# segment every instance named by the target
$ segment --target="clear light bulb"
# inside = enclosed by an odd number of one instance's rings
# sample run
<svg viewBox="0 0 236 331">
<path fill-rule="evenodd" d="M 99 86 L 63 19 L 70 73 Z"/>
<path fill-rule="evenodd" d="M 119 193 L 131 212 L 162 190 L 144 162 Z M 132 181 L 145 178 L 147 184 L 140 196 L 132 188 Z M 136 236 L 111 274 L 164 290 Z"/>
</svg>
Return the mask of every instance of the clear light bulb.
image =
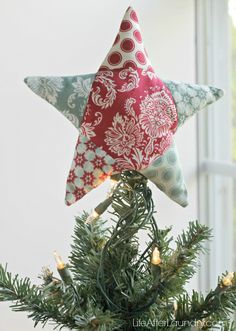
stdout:
<svg viewBox="0 0 236 331">
<path fill-rule="evenodd" d="M 60 255 L 55 251 L 54 252 L 54 257 L 57 264 L 57 269 L 58 269 L 60 270 L 65 268 L 65 264 L 62 259 Z"/>
<path fill-rule="evenodd" d="M 85 223 L 88 224 L 92 223 L 95 219 L 99 217 L 99 215 L 94 209 L 93 212 L 87 217 L 89 218 L 87 218 Z"/>
<path fill-rule="evenodd" d="M 152 256 L 151 263 L 154 265 L 159 265 L 161 263 L 160 252 L 158 249 L 158 247 L 155 247 L 153 251 Z"/>
</svg>

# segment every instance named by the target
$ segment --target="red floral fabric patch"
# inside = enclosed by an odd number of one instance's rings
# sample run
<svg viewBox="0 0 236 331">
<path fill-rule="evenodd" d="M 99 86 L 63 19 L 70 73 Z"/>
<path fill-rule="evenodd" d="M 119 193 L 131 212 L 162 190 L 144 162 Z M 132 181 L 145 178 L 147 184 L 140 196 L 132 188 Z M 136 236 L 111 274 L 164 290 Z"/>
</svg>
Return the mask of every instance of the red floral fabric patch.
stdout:
<svg viewBox="0 0 236 331">
<path fill-rule="evenodd" d="M 176 129 L 178 122 L 177 111 L 171 93 L 161 80 L 157 77 L 151 68 L 145 70 L 129 64 L 126 68 L 111 70 L 103 69 L 98 72 L 93 83 L 90 95 L 81 128 L 81 132 L 97 146 L 102 147 L 105 152 L 118 162 L 122 170 L 134 169 L 139 170 L 145 168 L 155 159 L 160 155 L 162 155 L 172 142 L 172 136 Z"/>
</svg>

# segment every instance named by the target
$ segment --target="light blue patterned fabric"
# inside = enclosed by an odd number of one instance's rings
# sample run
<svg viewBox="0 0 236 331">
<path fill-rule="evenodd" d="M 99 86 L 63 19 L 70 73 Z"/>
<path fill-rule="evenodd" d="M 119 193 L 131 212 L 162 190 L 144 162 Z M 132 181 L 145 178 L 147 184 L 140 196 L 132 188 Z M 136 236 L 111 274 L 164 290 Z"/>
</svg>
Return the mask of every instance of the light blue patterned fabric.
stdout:
<svg viewBox="0 0 236 331">
<path fill-rule="evenodd" d="M 183 207 L 186 207 L 188 203 L 188 196 L 186 187 L 178 154 L 177 148 L 175 142 L 173 142 L 172 146 L 161 156 L 156 159 L 149 167 L 140 171 L 141 175 L 142 174 L 150 180 L 164 193 L 170 198 L 177 203 Z"/>
<path fill-rule="evenodd" d="M 214 87 L 208 86 L 203 85 L 189 84 L 167 80 L 169 81 L 163 81 L 167 86 L 171 92 L 175 102 L 177 108 L 178 114 L 178 127 L 183 125 L 186 120 L 192 116 L 197 112 L 209 105 L 215 102 L 222 97 L 224 93 L 223 90 Z"/>
<path fill-rule="evenodd" d="M 68 118 L 77 129 L 79 129 L 87 103 L 90 91 L 95 74 L 87 75 L 74 76 L 64 77 L 26 77 L 25 82 L 31 90 L 54 106 L 67 118 Z"/>
</svg>

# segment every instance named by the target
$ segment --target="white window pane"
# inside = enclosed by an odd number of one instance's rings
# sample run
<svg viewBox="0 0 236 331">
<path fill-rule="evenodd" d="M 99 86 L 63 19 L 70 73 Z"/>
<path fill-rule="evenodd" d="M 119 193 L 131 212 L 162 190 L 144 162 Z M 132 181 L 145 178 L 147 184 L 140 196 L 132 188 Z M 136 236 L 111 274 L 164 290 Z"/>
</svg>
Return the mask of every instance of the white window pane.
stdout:
<svg viewBox="0 0 236 331">
<path fill-rule="evenodd" d="M 231 44 L 231 49 L 232 53 L 231 58 L 231 86 L 232 94 L 231 92 L 232 108 L 232 158 L 235 163 L 236 161 L 236 0 L 229 0 L 229 8 L 230 22 Z"/>
<path fill-rule="evenodd" d="M 232 120 L 232 158 L 233 162 L 236 162 L 236 0 L 229 0 L 229 8 L 230 22 L 231 44 L 231 94 Z M 234 234 L 234 238 L 236 238 L 236 180 L 234 180 L 233 189 L 233 210 Z M 234 254 L 234 270 L 236 267 L 236 254 Z M 236 252 L 236 240 L 234 240 L 234 252 Z"/>
</svg>

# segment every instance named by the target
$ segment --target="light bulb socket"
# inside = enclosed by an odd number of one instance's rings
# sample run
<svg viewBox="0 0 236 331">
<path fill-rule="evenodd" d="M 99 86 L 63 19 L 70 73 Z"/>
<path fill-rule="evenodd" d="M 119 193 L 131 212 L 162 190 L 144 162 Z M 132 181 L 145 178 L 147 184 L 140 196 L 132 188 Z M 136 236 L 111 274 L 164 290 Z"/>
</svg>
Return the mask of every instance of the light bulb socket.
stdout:
<svg viewBox="0 0 236 331">
<path fill-rule="evenodd" d="M 69 270 L 65 264 L 65 267 L 63 268 L 59 268 L 57 269 L 60 276 L 65 285 L 69 285 L 72 284 L 73 281 Z"/>
<path fill-rule="evenodd" d="M 107 209 L 111 204 L 112 202 L 112 197 L 109 197 L 102 202 L 94 209 L 95 211 L 98 215 L 102 215 Z"/>
</svg>

